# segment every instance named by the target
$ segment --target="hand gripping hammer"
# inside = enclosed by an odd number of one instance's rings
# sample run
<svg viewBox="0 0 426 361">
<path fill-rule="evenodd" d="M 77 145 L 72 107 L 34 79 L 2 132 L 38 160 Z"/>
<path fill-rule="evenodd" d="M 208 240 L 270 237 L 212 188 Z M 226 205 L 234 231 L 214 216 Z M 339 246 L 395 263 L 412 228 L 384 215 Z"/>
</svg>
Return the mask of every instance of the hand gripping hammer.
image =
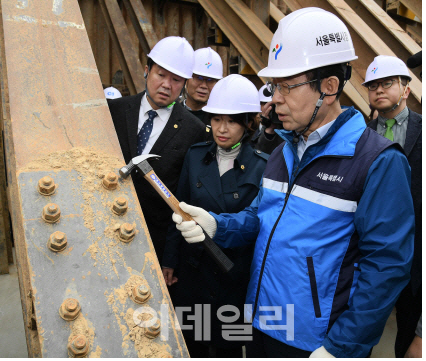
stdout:
<svg viewBox="0 0 426 361">
<path fill-rule="evenodd" d="M 166 202 L 173 211 L 181 216 L 184 221 L 193 221 L 193 218 L 188 214 L 180 209 L 179 202 L 173 194 L 168 189 L 157 176 L 148 162 L 148 158 L 157 159 L 161 157 L 157 155 L 146 154 L 135 157 L 125 166 L 119 170 L 120 175 L 124 178 L 128 177 L 132 171 L 136 168 L 142 173 L 144 177 L 154 188 L 157 192 Z M 205 239 L 202 243 L 208 253 L 218 265 L 222 271 L 227 272 L 232 268 L 234 264 L 212 240 L 204 230 Z"/>
</svg>

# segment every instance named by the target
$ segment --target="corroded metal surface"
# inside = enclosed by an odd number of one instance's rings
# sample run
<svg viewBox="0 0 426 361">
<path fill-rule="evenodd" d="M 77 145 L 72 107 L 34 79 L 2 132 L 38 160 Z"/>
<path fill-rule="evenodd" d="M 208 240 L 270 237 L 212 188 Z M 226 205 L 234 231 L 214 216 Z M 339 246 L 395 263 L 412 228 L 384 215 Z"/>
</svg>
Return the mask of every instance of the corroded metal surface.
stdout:
<svg viewBox="0 0 426 361">
<path fill-rule="evenodd" d="M 14 233 L 29 356 L 66 357 L 69 351 L 73 355 L 80 355 L 80 347 L 92 357 L 159 357 L 163 356 L 184 357 L 189 356 L 181 334 L 177 329 L 174 312 L 132 183 L 119 180 L 116 189 L 105 189 L 102 180 L 111 172 L 116 172 L 124 163 L 103 91 L 77 0 L 1 0 L 0 5 L 2 14 L 0 32 L 4 30 L 4 40 L 1 44 L 1 82 L 8 193 Z M 154 340 L 147 338 L 143 327 L 138 327 L 131 315 L 142 306 L 131 301 L 131 290 L 135 283 L 149 286 L 152 295 L 143 307 L 150 307 L 161 320 L 161 335 Z M 75 320 L 65 321 L 57 312 L 66 298 L 75 298 L 81 306 L 81 312 Z M 48 248 L 48 240 L 57 230 L 66 234 L 67 247 L 55 252 Z M 62 214 L 54 223 L 46 223 L 41 216 L 51 209 L 42 210 L 49 204 L 55 204 Z M 119 241 L 120 228 L 125 222 L 135 227 L 129 243 Z M 124 197 L 128 203 L 128 210 L 119 216 L 112 211 L 114 199 Z M 57 186 L 52 194 L 40 188 L 39 180 L 50 176 Z M 80 334 L 86 339 L 86 343 L 74 341 Z"/>
</svg>

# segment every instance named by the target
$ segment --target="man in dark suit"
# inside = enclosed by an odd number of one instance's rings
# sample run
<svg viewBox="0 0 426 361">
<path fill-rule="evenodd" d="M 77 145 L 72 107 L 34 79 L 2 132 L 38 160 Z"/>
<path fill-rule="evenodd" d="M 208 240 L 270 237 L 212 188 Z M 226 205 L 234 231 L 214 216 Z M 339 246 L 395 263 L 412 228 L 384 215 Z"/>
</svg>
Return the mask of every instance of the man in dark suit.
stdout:
<svg viewBox="0 0 426 361">
<path fill-rule="evenodd" d="M 141 154 L 155 154 L 162 157 L 150 163 L 158 176 L 172 193 L 176 191 L 179 178 L 185 154 L 191 145 L 206 140 L 206 127 L 198 118 L 191 114 L 177 101 L 185 85 L 186 79 L 191 78 L 194 59 L 194 53 L 193 49 L 186 39 L 178 37 L 167 37 L 158 42 L 148 55 L 148 60 L 145 70 L 146 90 L 136 95 L 112 100 L 107 100 L 126 164 L 134 157 Z M 148 182 L 136 173 L 133 179 L 143 213 L 159 260 L 161 260 L 164 248 L 168 225 L 171 219 L 172 212 L 166 204 Z"/>
<path fill-rule="evenodd" d="M 369 89 L 369 98 L 371 107 L 378 110 L 379 116 L 367 125 L 380 134 L 401 145 L 404 150 L 411 168 L 411 192 L 413 200 L 415 213 L 415 237 L 414 254 L 411 272 L 411 281 L 402 292 L 396 304 L 396 315 L 398 328 L 395 346 L 396 357 L 404 357 L 412 342 L 414 347 L 419 346 L 421 355 L 421 339 L 414 333 L 422 311 L 421 303 L 422 299 L 422 212 L 422 139 L 421 135 L 422 125 L 422 116 L 410 110 L 405 104 L 410 92 L 409 83 L 411 77 L 406 66 L 402 60 L 391 56 L 377 56 L 367 69 L 364 85 Z"/>
</svg>

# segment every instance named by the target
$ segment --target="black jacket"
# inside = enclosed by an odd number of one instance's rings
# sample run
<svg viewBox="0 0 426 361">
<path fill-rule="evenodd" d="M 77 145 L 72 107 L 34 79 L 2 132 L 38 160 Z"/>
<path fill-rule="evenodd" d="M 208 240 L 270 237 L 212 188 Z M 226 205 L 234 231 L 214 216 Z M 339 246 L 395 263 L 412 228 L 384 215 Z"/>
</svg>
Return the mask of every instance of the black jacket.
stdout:
<svg viewBox="0 0 426 361">
<path fill-rule="evenodd" d="M 200 120 L 191 114 L 179 103 L 175 103 L 170 117 L 163 131 L 152 148 L 151 153 L 162 157 L 150 163 L 156 174 L 172 193 L 176 192 L 177 186 L 185 155 L 191 145 L 206 139 L 206 127 Z M 135 187 L 144 216 L 159 260 L 161 261 L 168 225 L 171 219 L 172 211 L 147 181 L 139 175 L 132 174 Z M 109 107 L 125 161 L 128 163 L 133 157 L 137 156 L 137 137 L 139 114 L 142 98 L 145 92 L 135 95 L 107 101 Z"/>
<path fill-rule="evenodd" d="M 223 323 L 217 319 L 216 312 L 222 305 L 233 305 L 239 308 L 240 318 L 233 325 L 243 325 L 243 307 L 248 283 L 250 276 L 250 266 L 252 258 L 253 246 L 249 246 L 223 250 L 234 263 L 233 269 L 226 274 L 222 273 L 206 252 L 201 244 L 187 244 L 174 224 L 170 226 L 162 264 L 166 267 L 174 268 L 179 281 L 169 288 L 174 306 L 191 306 L 193 311 L 188 314 L 194 314 L 194 304 L 211 304 L 211 342 L 214 347 L 229 348 L 241 346 L 242 343 L 225 341 L 221 336 L 221 327 Z M 179 182 L 177 194 L 178 198 L 192 205 L 217 213 L 229 213 L 238 212 L 250 205 L 252 201 L 257 195 L 262 176 L 268 156 L 260 151 L 252 149 L 248 142 L 244 143 L 234 163 L 234 167 L 220 177 L 216 156 L 217 145 L 212 142 L 197 144 L 191 147 L 186 157 Z M 184 332 L 184 336 L 194 338 L 193 331 Z"/>
<path fill-rule="evenodd" d="M 411 192 L 413 199 L 415 215 L 415 233 L 414 254 L 411 275 L 411 285 L 414 295 L 419 289 L 421 293 L 422 273 L 422 134 L 422 116 L 410 110 L 409 111 L 408 124 L 405 143 L 404 147 L 404 151 L 408 159 L 409 164 L 411 168 Z M 367 126 L 377 131 L 378 120 L 377 118 L 367 124 Z"/>
</svg>

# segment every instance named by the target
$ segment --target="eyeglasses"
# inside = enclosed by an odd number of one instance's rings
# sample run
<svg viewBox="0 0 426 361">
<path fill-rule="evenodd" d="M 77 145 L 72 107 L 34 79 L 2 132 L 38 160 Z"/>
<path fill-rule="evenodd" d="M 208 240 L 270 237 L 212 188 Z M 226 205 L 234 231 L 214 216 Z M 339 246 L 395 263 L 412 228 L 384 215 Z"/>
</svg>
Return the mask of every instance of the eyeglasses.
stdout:
<svg viewBox="0 0 426 361">
<path fill-rule="evenodd" d="M 267 82 L 266 86 L 272 97 L 274 94 L 276 89 L 278 89 L 279 93 L 284 96 L 289 95 L 290 93 L 290 89 L 294 88 L 310 83 L 317 81 L 317 78 L 313 80 L 304 82 L 292 85 L 290 85 L 285 82 L 279 83 L 275 85 L 275 84 L 271 82 Z"/>
<path fill-rule="evenodd" d="M 205 77 L 200 75 L 195 75 L 195 73 L 192 77 L 195 83 L 200 84 L 204 81 L 206 81 L 206 84 L 209 85 L 214 85 L 217 81 L 217 79 Z"/>
<path fill-rule="evenodd" d="M 399 79 L 389 79 L 379 82 L 373 82 L 368 84 L 367 87 L 370 91 L 374 91 L 374 90 L 378 89 L 379 85 L 381 85 L 383 89 L 387 89 L 391 87 L 392 86 L 394 82 L 399 81 Z"/>
</svg>

